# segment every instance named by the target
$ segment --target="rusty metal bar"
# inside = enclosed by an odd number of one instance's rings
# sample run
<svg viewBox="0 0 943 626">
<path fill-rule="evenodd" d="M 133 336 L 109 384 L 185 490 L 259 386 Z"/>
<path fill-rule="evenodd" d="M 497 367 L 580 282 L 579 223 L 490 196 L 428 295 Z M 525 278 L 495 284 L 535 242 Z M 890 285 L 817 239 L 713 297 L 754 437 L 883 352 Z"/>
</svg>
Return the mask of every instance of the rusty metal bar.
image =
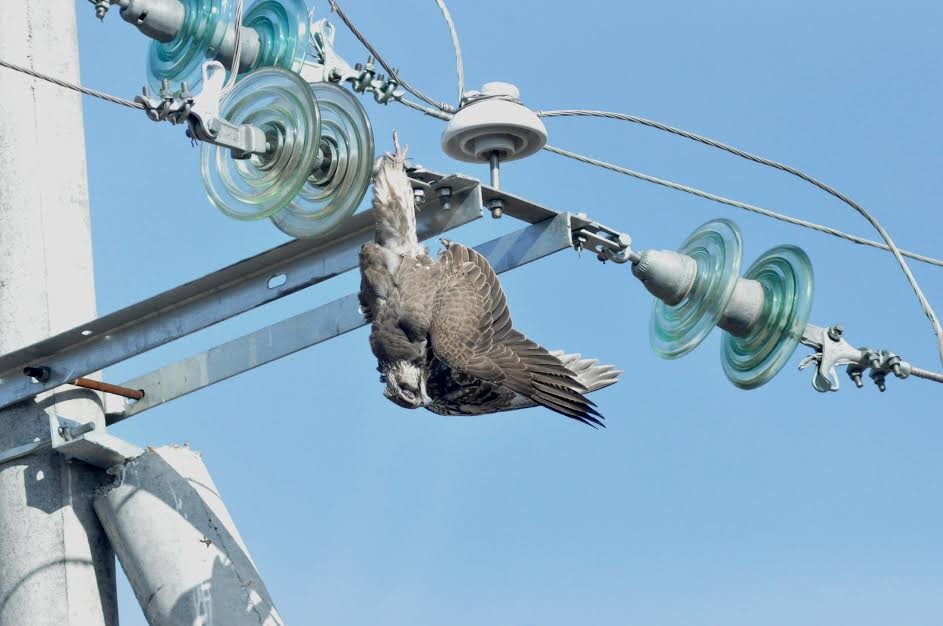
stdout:
<svg viewBox="0 0 943 626">
<path fill-rule="evenodd" d="M 78 378 L 69 383 L 75 386 L 115 395 L 134 400 L 141 400 L 145 395 L 144 391 L 140 389 L 133 389 L 86 378 Z"/>
</svg>

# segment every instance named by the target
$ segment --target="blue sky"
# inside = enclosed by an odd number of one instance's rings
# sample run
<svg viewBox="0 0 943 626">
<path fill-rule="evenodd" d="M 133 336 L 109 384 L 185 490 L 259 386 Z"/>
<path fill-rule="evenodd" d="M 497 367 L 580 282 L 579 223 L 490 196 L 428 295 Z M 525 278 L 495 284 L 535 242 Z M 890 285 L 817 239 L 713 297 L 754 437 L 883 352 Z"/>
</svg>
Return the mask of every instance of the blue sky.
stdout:
<svg viewBox="0 0 943 626">
<path fill-rule="evenodd" d="M 541 409 L 472 419 L 450 419 L 401 409 L 384 399 L 363 329 L 136 417 L 113 431 L 141 445 L 190 441 L 203 455 L 283 616 L 291 625 L 654 625 L 932 624 L 943 618 L 940 388 L 919 379 L 857 390 L 844 378 L 840 393 L 821 396 L 795 368 L 804 350 L 766 387 L 746 393 L 727 383 L 719 362 L 719 332 L 681 361 L 661 361 L 647 346 L 650 299 L 625 267 L 598 264 L 591 256 L 562 253 L 502 277 L 516 325 L 535 340 L 617 364 L 627 373 L 617 386 L 595 395 L 610 428 L 598 432 Z M 450 5 L 461 35 L 469 89 L 489 80 L 514 81 L 532 108 L 597 108 L 632 113 L 691 129 L 802 168 L 842 189 L 874 212 L 904 248 L 941 256 L 941 76 L 943 7 L 930 1 L 642 3 L 478 0 Z M 210 207 L 199 180 L 198 153 L 178 128 L 150 123 L 141 114 L 89 99 L 84 100 L 99 309 L 104 314 L 286 240 L 268 223 L 236 223 Z M 930 328 L 891 256 L 541 153 L 502 172 L 506 189 L 562 210 L 580 211 L 631 234 L 637 248 L 671 248 L 713 216 L 733 218 L 743 230 L 746 265 L 774 244 L 793 243 L 806 249 L 816 269 L 815 324 L 843 323 L 850 342 L 890 348 L 923 367 L 940 368 Z M 606 120 L 547 120 L 552 144 L 872 237 L 864 221 L 845 206 L 791 178 L 655 131 Z M 409 80 L 440 99 L 455 99 L 454 67 L 448 36 L 433 2 L 413 0 L 386 3 L 346 0 L 343 7 Z M 129 97 L 142 85 L 146 41 L 114 13 L 101 25 L 82 2 L 79 21 L 83 83 Z M 352 291 L 359 277 L 350 274 L 107 370 L 106 380 L 121 381 Z M 485 177 L 485 168 L 451 161 L 438 148 L 442 123 L 403 108 L 365 102 L 381 149 L 388 149 L 394 127 L 426 168 Z M 453 234 L 459 242 L 476 245 L 520 226 L 486 219 Z M 914 265 L 929 300 L 943 309 L 942 270 Z M 126 583 L 121 584 L 122 624 L 146 623 Z M 366 56 L 338 21 L 337 47 L 352 63 Z"/>
</svg>

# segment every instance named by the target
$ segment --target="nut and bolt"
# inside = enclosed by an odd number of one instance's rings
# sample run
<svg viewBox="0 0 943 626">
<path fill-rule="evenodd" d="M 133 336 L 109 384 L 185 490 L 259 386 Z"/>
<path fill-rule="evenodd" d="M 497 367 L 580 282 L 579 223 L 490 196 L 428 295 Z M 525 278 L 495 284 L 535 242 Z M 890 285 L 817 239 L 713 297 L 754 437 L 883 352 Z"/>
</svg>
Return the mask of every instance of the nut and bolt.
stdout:
<svg viewBox="0 0 943 626">
<path fill-rule="evenodd" d="M 441 204 L 443 210 L 451 210 L 452 187 L 443 187 L 437 190 L 437 196 Z"/>
<path fill-rule="evenodd" d="M 38 383 L 43 383 L 48 381 L 52 372 L 48 366 L 28 366 L 23 369 L 23 374 Z"/>
<path fill-rule="evenodd" d="M 884 392 L 886 389 L 886 372 L 879 370 L 873 370 L 870 376 L 881 392 Z"/>
<path fill-rule="evenodd" d="M 59 435 L 64 439 L 68 441 L 72 441 L 76 438 L 95 430 L 96 426 L 94 422 L 90 422 L 77 426 L 73 427 L 59 426 L 58 431 Z"/>
<path fill-rule="evenodd" d="M 418 206 L 425 202 L 425 191 L 420 188 L 414 188 L 413 191 L 415 204 Z"/>
<path fill-rule="evenodd" d="M 896 377 L 902 379 L 907 377 L 905 373 L 902 368 L 902 362 L 899 356 L 894 354 L 889 354 L 887 361 L 887 364 L 891 369 Z"/>
<path fill-rule="evenodd" d="M 487 207 L 490 211 L 493 219 L 498 219 L 502 217 L 504 204 L 502 199 L 496 198 L 489 201 Z"/>
<path fill-rule="evenodd" d="M 848 373 L 857 388 L 863 388 L 864 384 L 862 379 L 862 375 L 860 371 L 854 371 Z"/>
<path fill-rule="evenodd" d="M 844 333 L 844 329 L 842 325 L 836 324 L 828 329 L 827 333 L 830 339 L 836 342 L 840 340 Z"/>
</svg>

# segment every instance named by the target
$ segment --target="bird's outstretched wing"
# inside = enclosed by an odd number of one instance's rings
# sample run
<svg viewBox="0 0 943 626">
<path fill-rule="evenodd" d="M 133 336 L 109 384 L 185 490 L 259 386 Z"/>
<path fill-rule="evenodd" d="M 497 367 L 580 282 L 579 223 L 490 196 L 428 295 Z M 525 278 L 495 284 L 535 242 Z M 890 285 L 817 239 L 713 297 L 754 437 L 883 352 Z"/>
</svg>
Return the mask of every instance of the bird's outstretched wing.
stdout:
<svg viewBox="0 0 943 626">
<path fill-rule="evenodd" d="M 434 300 L 430 337 L 434 355 L 454 371 L 492 383 L 566 416 L 594 426 L 602 426 L 602 417 L 584 395 L 589 389 L 563 363 L 559 358 L 512 328 L 512 323 L 503 291 L 495 273 L 486 260 L 476 252 L 459 244 L 445 242 L 446 248 L 437 262 L 442 266 L 442 273 Z"/>
</svg>

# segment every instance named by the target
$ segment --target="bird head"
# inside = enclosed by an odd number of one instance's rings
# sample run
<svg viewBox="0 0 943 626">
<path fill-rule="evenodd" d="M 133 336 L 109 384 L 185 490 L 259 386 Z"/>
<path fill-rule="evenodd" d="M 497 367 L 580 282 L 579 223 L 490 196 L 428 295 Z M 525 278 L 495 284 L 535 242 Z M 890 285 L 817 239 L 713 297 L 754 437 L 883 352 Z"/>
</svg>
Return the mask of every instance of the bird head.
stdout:
<svg viewBox="0 0 943 626">
<path fill-rule="evenodd" d="M 421 365 L 410 361 L 396 361 L 391 363 L 380 365 L 381 381 L 386 383 L 384 394 L 391 401 L 404 408 L 414 409 L 430 404 L 432 400 L 427 393 L 426 382 L 428 375 L 427 369 Z"/>
</svg>

